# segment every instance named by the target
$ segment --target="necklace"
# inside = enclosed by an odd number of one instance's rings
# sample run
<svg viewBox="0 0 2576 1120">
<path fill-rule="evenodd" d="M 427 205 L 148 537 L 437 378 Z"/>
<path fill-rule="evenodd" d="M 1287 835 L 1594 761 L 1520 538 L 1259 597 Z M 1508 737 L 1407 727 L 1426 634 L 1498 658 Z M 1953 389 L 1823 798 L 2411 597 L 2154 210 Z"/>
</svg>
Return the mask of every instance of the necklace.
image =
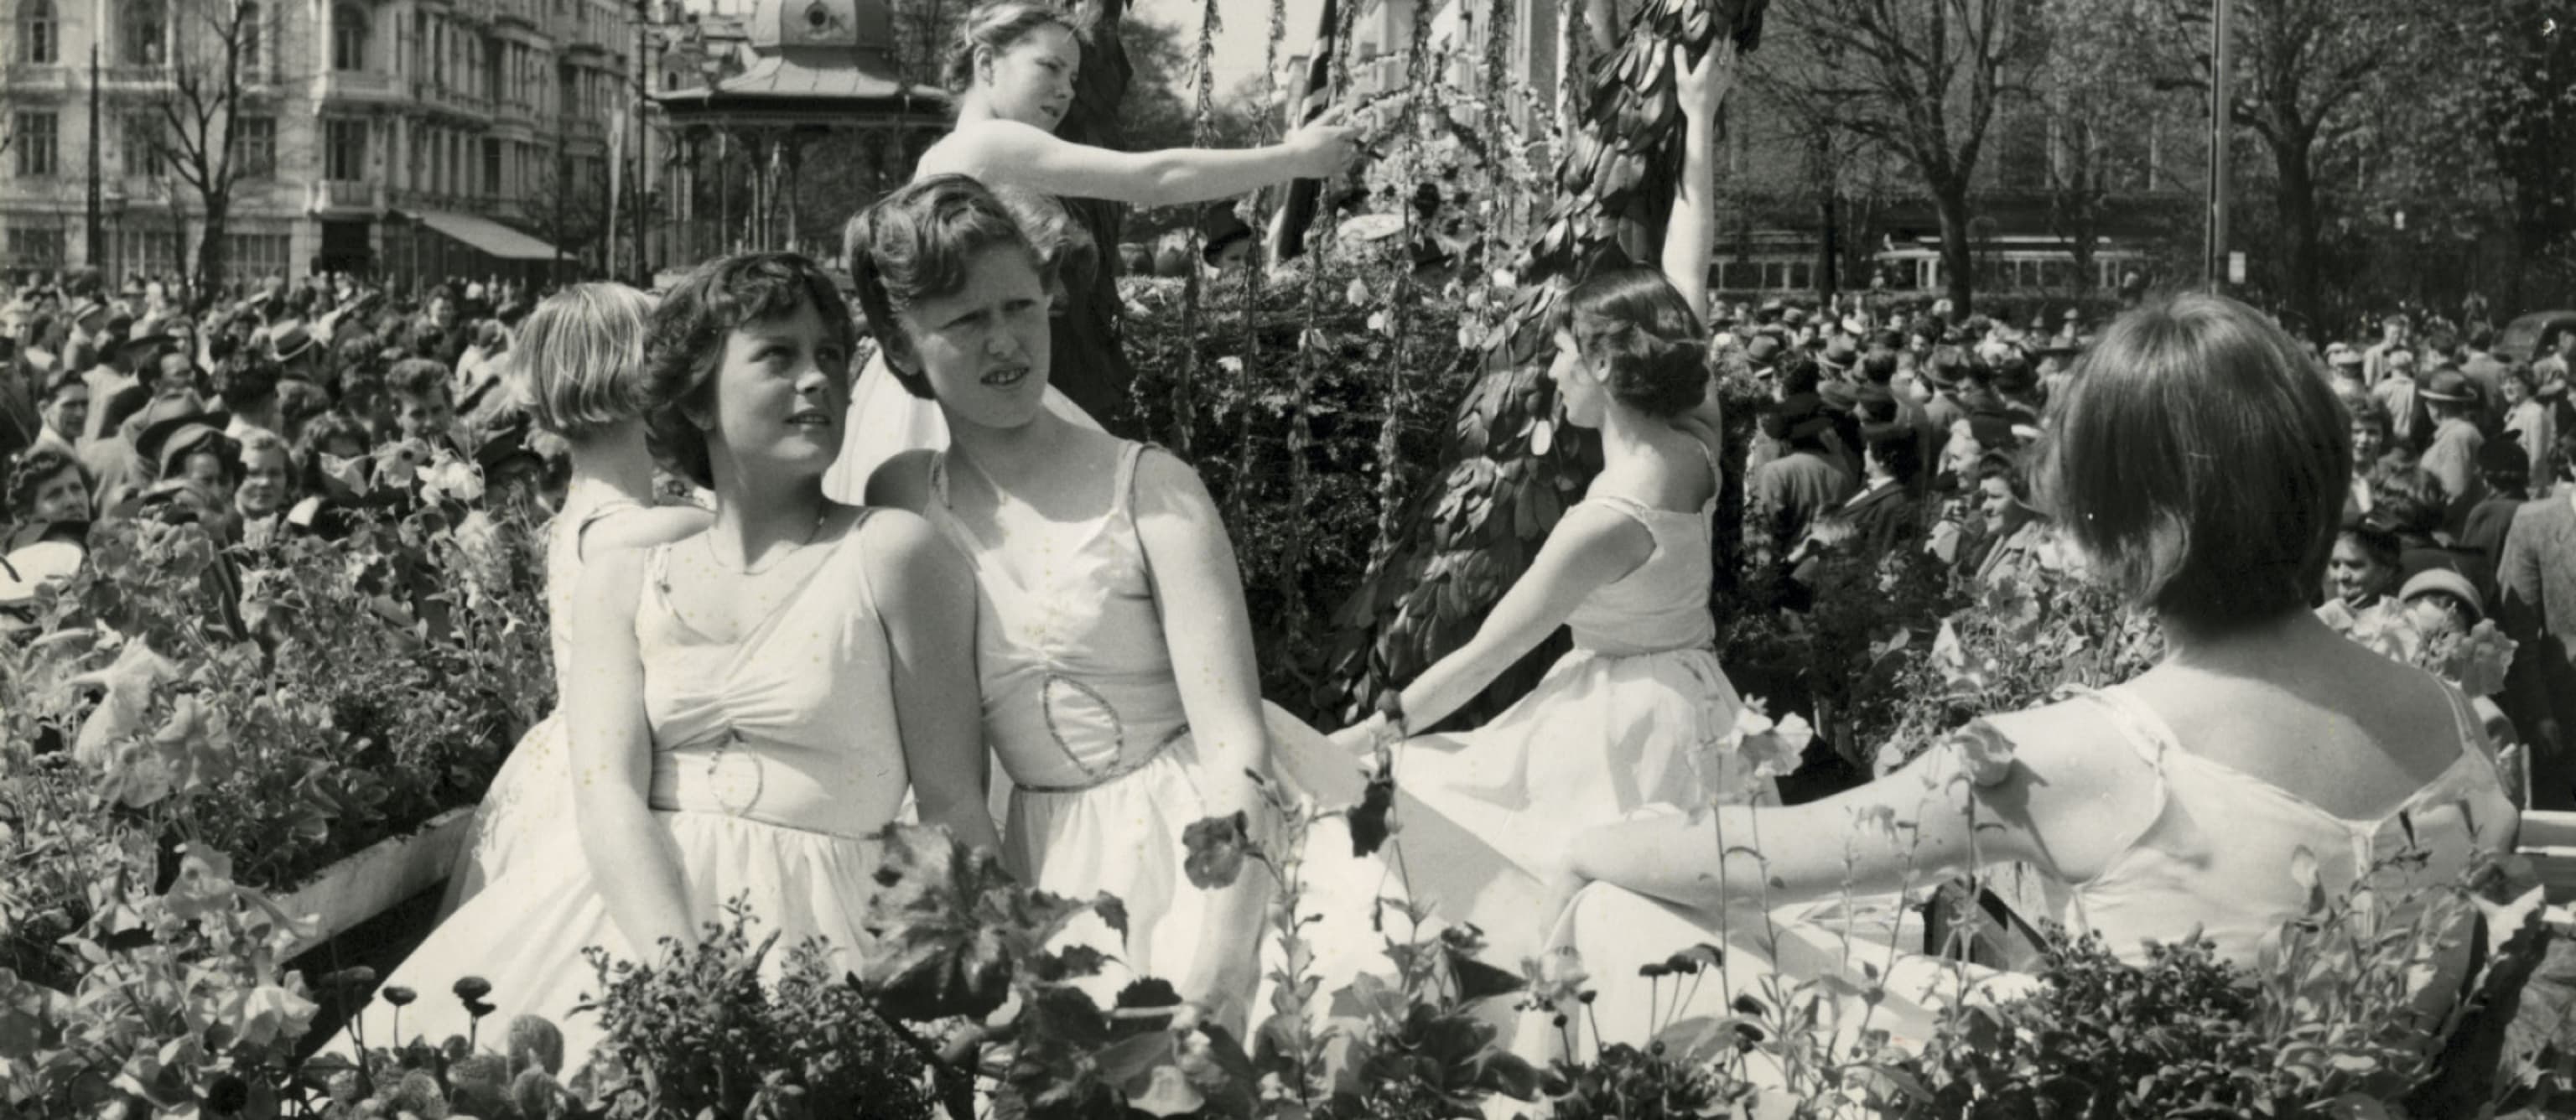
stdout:
<svg viewBox="0 0 2576 1120">
<path fill-rule="evenodd" d="M 827 501 L 804 539 L 782 550 L 766 564 L 756 567 L 748 565 L 738 566 L 726 563 L 714 549 L 711 532 L 700 535 L 709 558 L 719 569 L 745 576 L 757 576 L 773 570 L 787 558 L 816 541 L 833 508 Z"/>
</svg>

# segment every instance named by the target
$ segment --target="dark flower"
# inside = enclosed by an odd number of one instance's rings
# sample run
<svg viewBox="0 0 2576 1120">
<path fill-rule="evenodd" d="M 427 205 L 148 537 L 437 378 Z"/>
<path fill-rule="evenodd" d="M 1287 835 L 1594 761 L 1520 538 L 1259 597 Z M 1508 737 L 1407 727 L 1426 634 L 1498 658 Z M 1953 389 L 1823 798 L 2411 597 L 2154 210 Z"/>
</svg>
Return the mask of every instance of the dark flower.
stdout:
<svg viewBox="0 0 2576 1120">
<path fill-rule="evenodd" d="M 415 1001 L 417 996 L 413 989 L 399 985 L 383 987 L 379 994 L 393 1005 L 398 1007 L 407 1005 Z"/>
<path fill-rule="evenodd" d="M 453 987 L 454 994 L 461 1000 L 469 1002 L 479 1000 L 492 991 L 490 983 L 482 977 L 469 975 L 457 980 Z"/>
</svg>

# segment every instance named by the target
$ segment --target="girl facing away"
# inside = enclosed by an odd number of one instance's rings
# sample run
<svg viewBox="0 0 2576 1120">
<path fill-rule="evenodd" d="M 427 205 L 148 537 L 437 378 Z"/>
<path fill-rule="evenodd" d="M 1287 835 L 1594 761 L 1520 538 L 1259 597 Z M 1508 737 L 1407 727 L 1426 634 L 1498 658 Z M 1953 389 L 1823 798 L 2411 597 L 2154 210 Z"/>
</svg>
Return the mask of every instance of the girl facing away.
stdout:
<svg viewBox="0 0 2576 1120">
<path fill-rule="evenodd" d="M 845 506 L 824 497 L 821 478 L 839 449 L 852 330 L 841 296 L 818 266 L 792 254 L 751 254 L 707 263 L 679 284 L 655 310 L 645 354 L 646 413 L 655 448 L 675 472 L 714 493 L 713 517 L 698 532 L 641 548 L 591 556 L 573 601 L 575 660 L 564 703 L 578 858 L 518 859 L 439 928 L 387 982 L 442 991 L 463 973 L 485 977 L 500 1012 L 541 1014 L 563 1027 L 568 1064 L 578 1068 L 601 1039 L 597 1022 L 575 1012 L 596 982 L 582 949 L 596 944 L 618 959 L 653 962 L 671 945 L 691 945 L 734 897 L 789 945 L 820 937 L 849 969 L 871 943 L 865 925 L 882 843 L 875 837 L 915 790 L 922 817 L 973 844 L 995 843 L 978 787 L 972 586 L 954 552 L 916 515 Z M 423 1000 L 402 1023 L 432 1039 L 466 1031 L 460 1006 Z M 390 1036 L 390 1008 L 375 1003 L 361 1022 L 377 1046 Z"/>
<path fill-rule="evenodd" d="M 568 448 L 572 476 L 562 505 L 548 528 L 546 559 L 548 629 L 559 700 L 569 695 L 577 649 L 573 641 L 573 599 L 588 558 L 680 539 L 704 531 L 711 518 L 695 506 L 656 506 L 644 415 L 649 393 L 643 351 L 653 300 L 643 292 L 617 283 L 586 283 L 567 288 L 543 301 L 522 324 L 519 346 L 508 354 L 500 370 L 537 427 L 560 438 Z M 572 808 L 561 707 L 522 736 L 479 805 L 458 865 L 451 874 L 444 909 L 451 913 L 532 851 L 560 856 Z"/>
<path fill-rule="evenodd" d="M 2136 678 L 2075 699 L 1990 718 L 1882 779 L 1821 801 L 1790 807 L 1714 806 L 1599 827 L 1575 839 L 1572 871 L 1595 883 L 1577 895 L 1553 941 L 1578 951 L 1602 989 L 1577 1031 L 1642 1043 L 1651 990 L 1634 966 L 1704 940 L 1726 943 L 1727 981 L 1706 985 L 1700 1015 L 1773 975 L 1789 980 L 1851 966 L 1832 946 L 1791 959 L 1754 937 L 1768 905 L 1901 890 L 1954 870 L 2017 861 L 2038 870 L 2074 932 L 2097 931 L 2122 959 L 2143 959 L 2149 943 L 2204 936 L 2223 960 L 2251 966 L 2304 906 L 2310 889 L 2291 872 L 2308 855 L 2329 898 L 2365 877 L 2384 901 L 2451 882 L 2477 853 L 2509 844 L 2517 817 L 2468 700 L 2443 681 L 2345 639 L 2310 610 L 2336 541 L 2352 451 L 2345 413 L 2291 339 L 2249 306 L 2218 296 L 2188 295 L 2126 313 L 2084 357 L 2068 398 L 2049 414 L 2036 487 L 2089 569 L 2155 618 L 2168 644 L 2165 660 Z M 1907 1038 L 1938 989 L 1902 965 L 1887 972 L 1879 1023 Z M 2441 969 L 2463 963 L 2464 937 L 2428 937 Z M 2388 916 L 2391 930 L 2417 911 Z"/>
<path fill-rule="evenodd" d="M 1735 64 L 1729 46 L 1693 62 L 1675 50 L 1689 154 L 1661 269 L 1621 268 L 1593 276 L 1564 293 L 1555 306 L 1556 357 L 1550 369 L 1566 422 L 1600 432 L 1605 466 L 1468 642 L 1419 674 L 1367 721 L 1334 736 L 1351 753 L 1393 738 L 1401 830 L 1395 840 L 1412 894 L 1448 922 L 1482 928 L 1493 960 L 1516 961 L 1536 950 L 1563 899 L 1552 887 L 1564 874 L 1562 853 L 1573 832 L 1655 803 L 1697 802 L 1714 790 L 1731 800 L 1769 798 L 1768 784 L 1745 772 L 1725 746 L 1741 703 L 1713 651 L 1711 522 L 1722 482 L 1708 358 L 1700 317 L 1713 185 L 1709 139 Z M 1560 626 L 1571 626 L 1575 645 L 1526 697 L 1484 727 L 1453 734 L 1405 736 L 1408 726 L 1428 728 L 1470 700 Z"/>
</svg>

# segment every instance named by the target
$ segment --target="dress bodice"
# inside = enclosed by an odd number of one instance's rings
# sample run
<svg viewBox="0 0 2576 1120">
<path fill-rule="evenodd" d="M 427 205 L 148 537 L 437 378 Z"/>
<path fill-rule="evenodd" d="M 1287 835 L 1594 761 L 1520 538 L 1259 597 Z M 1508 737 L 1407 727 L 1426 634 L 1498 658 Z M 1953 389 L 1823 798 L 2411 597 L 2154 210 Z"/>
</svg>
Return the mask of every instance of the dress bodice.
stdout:
<svg viewBox="0 0 2576 1120">
<path fill-rule="evenodd" d="M 1567 618 L 1576 647 L 1610 655 L 1628 655 L 1704 647 L 1715 640 L 1715 622 L 1708 605 L 1713 579 L 1712 520 L 1718 503 L 1714 495 L 1695 512 L 1655 509 L 1621 496 L 1588 496 L 1582 504 L 1613 510 L 1638 522 L 1653 538 L 1653 551 L 1638 567 L 1589 594 Z"/>
<path fill-rule="evenodd" d="M 1111 507 L 1070 555 L 1047 568 L 1039 586 L 1023 587 L 993 555 L 998 549 L 957 519 L 949 507 L 948 458 L 943 452 L 932 460 L 930 522 L 973 562 L 978 590 L 978 650 L 985 739 L 1016 784 L 1034 792 L 1090 787 L 1135 770 L 1188 731 L 1146 559 L 1133 519 L 1133 489 L 1143 444 L 1128 443 L 1119 457 Z"/>
<path fill-rule="evenodd" d="M 770 614 L 735 642 L 714 641 L 677 615 L 668 600 L 670 544 L 649 551 L 636 629 L 643 666 L 645 708 L 654 746 L 650 802 L 655 809 L 725 813 L 780 826 L 848 837 L 865 837 L 895 817 L 908 787 L 891 687 L 891 659 L 858 542 L 864 515 L 836 540 L 814 569 L 781 597 Z"/>
<path fill-rule="evenodd" d="M 549 524 L 545 558 L 548 631 L 558 698 L 564 695 L 571 678 L 573 606 L 584 567 L 581 545 L 583 533 L 600 519 L 625 509 L 640 508 L 636 502 L 601 484 L 577 482 L 567 490 L 564 503 Z"/>
<path fill-rule="evenodd" d="M 2302 848 L 2312 855 L 2322 890 L 2333 899 L 2366 873 L 2382 899 L 2401 899 L 2413 888 L 2452 883 L 2477 850 L 2497 850 L 2509 842 L 2518 818 L 2464 699 L 2446 684 L 2460 741 L 2452 764 L 2392 809 L 2364 819 L 2338 816 L 2284 788 L 2182 749 L 2161 717 L 2122 687 L 2095 692 L 2120 736 L 2156 771 L 2156 807 L 2143 828 L 2091 881 L 2070 888 L 2069 928 L 2101 932 L 2108 948 L 2124 959 L 2136 959 L 2145 940 L 2178 943 L 2198 928 L 2224 960 L 2252 966 L 2277 939 L 2283 923 L 2305 911 L 2308 890 L 2291 871 Z M 2421 863 L 2383 867 L 2383 862 L 2411 848 L 2427 856 Z"/>
</svg>

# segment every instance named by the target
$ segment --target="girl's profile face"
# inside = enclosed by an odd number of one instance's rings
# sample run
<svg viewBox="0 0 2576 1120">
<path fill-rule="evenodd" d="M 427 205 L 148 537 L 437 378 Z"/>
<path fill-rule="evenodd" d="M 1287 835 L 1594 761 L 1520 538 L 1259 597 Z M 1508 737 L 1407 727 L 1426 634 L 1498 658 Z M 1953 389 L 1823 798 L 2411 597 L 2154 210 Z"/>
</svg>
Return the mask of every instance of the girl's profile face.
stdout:
<svg viewBox="0 0 2576 1120">
<path fill-rule="evenodd" d="M 1556 350 L 1548 374 L 1558 388 L 1567 422 L 1578 427 L 1597 428 L 1602 425 L 1605 409 L 1600 384 L 1580 350 L 1579 344 L 1570 331 L 1561 329 L 1554 333 Z"/>
<path fill-rule="evenodd" d="M 955 293 L 917 300 L 899 316 L 915 360 L 937 403 L 957 417 L 989 428 L 1008 429 L 1027 425 L 1043 410 L 1044 392 L 1051 369 L 1050 302 L 1047 286 L 1026 250 L 1016 245 L 993 245 L 969 258 L 965 284 Z"/>
<path fill-rule="evenodd" d="M 1033 29 L 999 52 L 985 52 L 983 65 L 979 69 L 987 103 L 999 115 L 1052 133 L 1070 108 L 1081 51 L 1073 34 L 1063 27 L 1050 25 Z"/>
<path fill-rule="evenodd" d="M 743 324 L 727 336 L 715 384 L 713 417 L 702 418 L 712 444 L 722 444 L 719 461 L 763 463 L 797 475 L 824 473 L 839 453 L 848 393 L 848 352 L 809 300 L 791 314 Z"/>
<path fill-rule="evenodd" d="M 2358 543 L 2348 538 L 2338 540 L 2331 555 L 2328 567 L 2328 582 L 2333 593 L 2347 606 L 2357 608 L 2367 606 L 2385 593 L 2393 572 L 2374 562 Z"/>
</svg>

